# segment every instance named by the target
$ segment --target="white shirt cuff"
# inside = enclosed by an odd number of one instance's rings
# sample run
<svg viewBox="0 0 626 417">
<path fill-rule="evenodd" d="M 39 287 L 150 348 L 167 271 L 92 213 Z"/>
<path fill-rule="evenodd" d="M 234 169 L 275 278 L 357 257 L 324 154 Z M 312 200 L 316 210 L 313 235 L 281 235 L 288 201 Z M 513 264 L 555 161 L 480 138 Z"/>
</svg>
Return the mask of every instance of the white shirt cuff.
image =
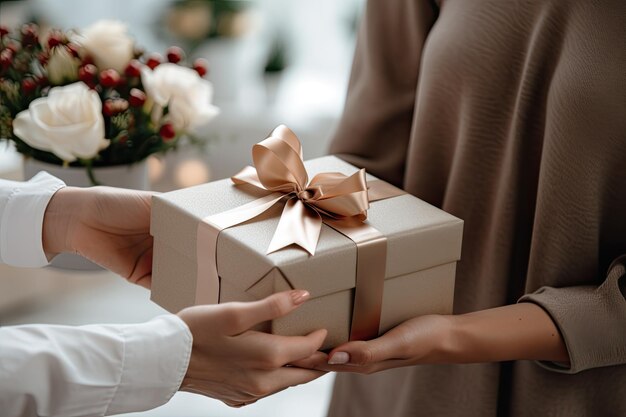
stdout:
<svg viewBox="0 0 626 417">
<path fill-rule="evenodd" d="M 15 266 L 26 267 L 40 267 L 49 264 L 43 248 L 42 235 L 44 215 L 48 204 L 54 193 L 65 186 L 64 182 L 45 172 L 40 172 L 29 181 L 25 182 L 2 181 L 3 194 L 0 199 L 0 217 L 0 262 Z"/>
<path fill-rule="evenodd" d="M 149 322 L 139 325 L 122 326 L 121 331 L 125 341 L 125 349 L 121 380 L 107 410 L 106 415 L 116 414 L 133 411 L 141 411 L 151 409 L 166 403 L 179 389 L 188 368 L 192 347 L 192 335 L 186 324 L 177 315 L 165 315 L 156 318 Z"/>
</svg>

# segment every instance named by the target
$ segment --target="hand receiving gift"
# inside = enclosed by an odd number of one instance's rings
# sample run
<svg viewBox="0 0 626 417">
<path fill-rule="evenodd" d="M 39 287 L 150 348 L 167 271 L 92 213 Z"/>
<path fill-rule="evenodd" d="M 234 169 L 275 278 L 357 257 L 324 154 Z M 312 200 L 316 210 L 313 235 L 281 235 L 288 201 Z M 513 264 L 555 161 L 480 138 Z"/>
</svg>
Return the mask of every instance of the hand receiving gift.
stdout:
<svg viewBox="0 0 626 417">
<path fill-rule="evenodd" d="M 421 364 L 454 363 L 473 363 L 515 360 L 540 360 L 558 362 L 567 365 L 569 361 L 569 356 L 562 338 L 554 323 L 541 307 L 531 303 L 521 303 L 512 305 L 479 311 L 461 315 L 426 315 L 413 318 L 406 321 L 379 337 L 368 341 L 352 341 L 336 347 L 328 354 L 321 352 L 294 364 L 301 367 L 327 371 L 350 372 L 369 374 L 393 368 Z"/>
<path fill-rule="evenodd" d="M 281 336 L 250 330 L 256 324 L 283 316 L 294 310 L 309 298 L 309 293 L 301 290 L 295 290 L 278 293 L 259 301 L 246 303 L 231 303 L 189 307 L 178 314 L 187 324 L 194 337 L 192 353 L 186 376 L 181 386 L 181 390 L 200 394 L 219 399 L 229 405 L 237 407 L 250 404 L 262 398 L 292 386 L 302 384 L 317 378 L 326 372 L 284 366 L 290 363 L 308 359 L 321 347 L 327 334 L 326 330 L 315 331 L 306 336 Z"/>
</svg>

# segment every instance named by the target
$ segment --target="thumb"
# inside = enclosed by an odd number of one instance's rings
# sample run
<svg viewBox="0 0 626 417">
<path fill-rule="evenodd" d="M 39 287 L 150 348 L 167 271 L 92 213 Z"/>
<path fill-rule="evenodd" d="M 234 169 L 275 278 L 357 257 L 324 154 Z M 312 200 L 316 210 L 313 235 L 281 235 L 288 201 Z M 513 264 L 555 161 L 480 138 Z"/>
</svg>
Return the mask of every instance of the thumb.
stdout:
<svg viewBox="0 0 626 417">
<path fill-rule="evenodd" d="M 369 365 L 389 359 L 399 359 L 402 355 L 398 352 L 400 344 L 396 342 L 393 338 L 383 336 L 379 338 L 368 341 L 353 341 L 337 347 L 330 352 L 328 356 L 328 364 L 333 365 L 344 364 L 362 366 Z"/>
<path fill-rule="evenodd" d="M 242 333 L 254 326 L 260 323 L 278 318 L 288 314 L 309 299 L 310 295 L 307 290 L 291 290 L 274 294 L 261 300 L 252 302 L 230 303 L 224 304 L 224 317 L 222 317 L 222 329 L 224 334 L 233 335 Z"/>
</svg>

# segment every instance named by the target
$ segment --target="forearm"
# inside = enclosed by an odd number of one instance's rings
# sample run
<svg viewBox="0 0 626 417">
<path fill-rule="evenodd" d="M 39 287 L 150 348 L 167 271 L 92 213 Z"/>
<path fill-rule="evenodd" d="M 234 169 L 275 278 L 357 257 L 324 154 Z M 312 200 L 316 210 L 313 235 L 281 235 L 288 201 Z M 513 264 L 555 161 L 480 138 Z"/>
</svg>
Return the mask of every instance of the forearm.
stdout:
<svg viewBox="0 0 626 417">
<path fill-rule="evenodd" d="M 450 316 L 450 323 L 448 335 L 443 342 L 444 346 L 441 353 L 441 361 L 449 363 L 467 363 L 490 362 L 514 360 L 538 360 L 569 363 L 568 353 L 563 340 L 556 326 L 548 314 L 540 307 L 532 303 L 520 303 L 456 316 Z"/>
</svg>

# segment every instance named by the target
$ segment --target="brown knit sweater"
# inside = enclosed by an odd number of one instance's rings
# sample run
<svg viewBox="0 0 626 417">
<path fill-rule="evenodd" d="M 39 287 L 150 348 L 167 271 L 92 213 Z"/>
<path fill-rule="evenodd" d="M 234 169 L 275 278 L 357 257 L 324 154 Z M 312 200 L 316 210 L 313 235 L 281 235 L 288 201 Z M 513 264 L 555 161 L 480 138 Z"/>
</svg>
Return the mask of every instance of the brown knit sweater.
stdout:
<svg viewBox="0 0 626 417">
<path fill-rule="evenodd" d="M 526 361 L 487 364 L 415 366 L 367 376 L 344 374 L 338 377 L 330 412 L 332 417 L 460 416 L 467 417 L 626 416 L 626 258 L 618 258 L 626 253 L 626 0 L 442 0 L 370 0 L 361 28 L 345 111 L 330 151 L 465 220 L 462 260 L 456 273 L 455 314 L 524 301 L 536 303 L 549 313 L 562 333 L 572 362 L 569 368 Z"/>
</svg>

